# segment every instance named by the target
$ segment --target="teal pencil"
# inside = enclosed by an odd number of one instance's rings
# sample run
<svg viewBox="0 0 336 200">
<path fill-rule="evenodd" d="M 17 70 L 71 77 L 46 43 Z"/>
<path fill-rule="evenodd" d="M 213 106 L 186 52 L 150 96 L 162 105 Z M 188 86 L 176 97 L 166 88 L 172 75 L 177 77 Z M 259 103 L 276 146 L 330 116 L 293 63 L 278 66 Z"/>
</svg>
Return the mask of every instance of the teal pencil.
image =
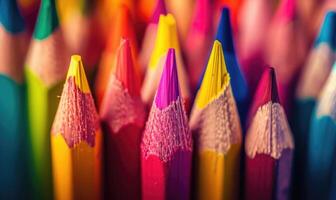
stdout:
<svg viewBox="0 0 336 200">
<path fill-rule="evenodd" d="M 313 48 L 307 60 L 307 63 L 303 71 L 299 80 L 294 104 L 293 131 L 294 138 L 296 149 L 294 157 L 294 184 L 293 182 L 294 193 L 299 196 L 293 197 L 296 199 L 305 194 L 302 187 L 303 182 L 300 177 L 303 177 L 303 173 L 305 168 L 305 159 L 308 131 L 309 133 L 309 124 L 312 114 L 313 109 L 315 106 L 317 98 L 331 70 L 336 50 L 336 12 L 330 10 L 326 15 L 319 34 L 316 40 Z"/>
<path fill-rule="evenodd" d="M 25 157 L 24 153 L 25 119 L 24 98 L 23 71 L 23 64 L 27 45 L 27 36 L 25 32 L 24 22 L 17 5 L 16 1 L 10 0 L 1 0 L 0 3 L 0 199 L 24 199 L 25 193 Z"/>
<path fill-rule="evenodd" d="M 306 187 L 305 190 L 307 194 L 307 199 L 328 199 L 329 196 L 333 196 L 336 190 L 335 185 L 331 185 L 335 181 L 333 177 L 335 172 L 336 152 L 336 62 L 334 68 L 329 77 L 323 89 L 316 107 L 313 113 L 308 140 L 306 183 Z M 335 199 L 334 197 L 329 199 Z"/>
</svg>

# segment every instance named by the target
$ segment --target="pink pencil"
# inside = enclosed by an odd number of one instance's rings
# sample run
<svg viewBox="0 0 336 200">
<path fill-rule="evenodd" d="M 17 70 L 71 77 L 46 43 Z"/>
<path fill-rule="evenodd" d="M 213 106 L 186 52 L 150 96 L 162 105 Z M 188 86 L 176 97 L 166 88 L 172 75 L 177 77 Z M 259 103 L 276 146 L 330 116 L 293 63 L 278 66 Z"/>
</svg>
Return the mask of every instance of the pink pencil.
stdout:
<svg viewBox="0 0 336 200">
<path fill-rule="evenodd" d="M 192 140 L 190 131 L 188 125 L 187 118 L 182 101 L 178 81 L 174 49 L 169 49 L 166 61 L 158 89 L 150 113 L 143 136 L 141 147 L 142 185 L 142 200 L 162 200 L 166 199 L 183 200 L 190 199 L 190 184 L 192 145 Z"/>
<path fill-rule="evenodd" d="M 213 39 L 213 6 L 211 1 L 207 0 L 197 0 L 196 3 L 190 29 L 188 35 L 185 45 L 186 54 L 188 63 L 188 72 L 190 76 L 190 81 L 192 89 L 195 90 L 204 69 L 206 65 L 210 50 Z"/>
</svg>

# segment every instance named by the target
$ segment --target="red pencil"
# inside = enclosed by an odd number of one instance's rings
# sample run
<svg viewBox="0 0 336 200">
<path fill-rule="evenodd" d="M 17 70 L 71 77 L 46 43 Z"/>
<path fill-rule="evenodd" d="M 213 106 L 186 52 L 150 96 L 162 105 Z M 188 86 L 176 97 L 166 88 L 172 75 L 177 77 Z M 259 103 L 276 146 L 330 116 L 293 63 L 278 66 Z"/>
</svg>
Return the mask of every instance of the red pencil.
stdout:
<svg viewBox="0 0 336 200">
<path fill-rule="evenodd" d="M 191 166 L 192 144 L 191 134 L 188 125 L 187 118 L 182 101 L 178 81 L 174 49 L 169 49 L 164 69 L 161 78 L 160 84 L 156 94 L 143 136 L 141 147 L 142 185 L 142 200 L 163 200 L 167 199 L 182 200 L 186 200 L 190 198 L 190 180 Z"/>
<path fill-rule="evenodd" d="M 258 86 L 248 119 L 250 125 L 246 137 L 246 142 L 245 146 L 246 154 L 245 192 L 245 199 L 250 200 L 258 200 L 287 199 L 289 190 L 292 156 L 294 145 L 291 133 L 285 114 L 284 110 L 280 104 L 277 90 L 275 74 L 273 68 L 267 68 L 264 72 Z"/>
<path fill-rule="evenodd" d="M 123 5 L 119 7 L 118 14 L 115 20 L 114 25 L 111 29 L 110 33 L 105 50 L 104 50 L 98 70 L 95 83 L 95 95 L 98 107 L 100 107 L 101 102 L 104 96 L 106 88 L 109 82 L 110 73 L 115 71 L 114 66 L 116 54 L 116 51 L 118 48 L 121 37 L 127 38 L 130 40 L 134 62 L 137 61 L 138 52 L 138 48 L 136 36 L 134 28 L 133 20 L 131 14 L 131 12 L 127 6 Z M 136 73 L 140 73 L 137 63 L 134 63 L 136 69 Z"/>
<path fill-rule="evenodd" d="M 140 91 L 139 79 L 136 75 L 132 59 L 131 49 L 129 41 L 122 39 L 121 43 L 116 55 L 116 74 L 112 73 L 110 77 L 110 81 L 101 105 L 100 114 L 102 121 L 105 135 L 106 181 L 107 199 L 139 199 L 141 195 L 140 188 L 140 145 L 141 133 L 144 125 L 145 115 L 145 110 L 140 98 Z"/>
</svg>

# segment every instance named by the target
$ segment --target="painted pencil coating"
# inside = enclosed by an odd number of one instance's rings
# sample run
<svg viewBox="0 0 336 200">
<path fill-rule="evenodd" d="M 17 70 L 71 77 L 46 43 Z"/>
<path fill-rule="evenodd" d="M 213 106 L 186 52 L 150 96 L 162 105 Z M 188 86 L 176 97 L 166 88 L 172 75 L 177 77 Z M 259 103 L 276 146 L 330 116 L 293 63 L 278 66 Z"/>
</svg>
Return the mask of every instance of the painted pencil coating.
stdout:
<svg viewBox="0 0 336 200">
<path fill-rule="evenodd" d="M 140 142 L 145 120 L 145 108 L 143 103 L 141 102 L 140 93 L 139 81 L 136 75 L 132 59 L 130 43 L 127 39 L 123 39 L 117 52 L 116 63 L 116 73 L 111 75 L 109 84 L 106 91 L 100 110 L 100 114 L 105 132 L 105 136 L 106 180 L 106 198 L 111 199 L 137 199 L 141 198 L 141 189 L 140 185 L 141 181 L 140 166 Z"/>
<path fill-rule="evenodd" d="M 230 11 L 226 6 L 222 10 L 221 16 L 217 31 L 216 39 L 222 44 L 226 66 L 231 78 L 230 83 L 231 81 L 232 90 L 237 106 L 239 113 L 241 124 L 245 125 L 245 120 L 247 116 L 249 100 L 249 89 L 246 80 L 238 62 L 237 57 L 235 50 L 234 40 L 232 30 L 230 16 Z"/>
<path fill-rule="evenodd" d="M 175 53 L 173 49 L 169 49 L 168 53 L 167 60 L 173 60 L 173 62 L 166 62 L 158 90 L 146 126 L 143 136 L 141 146 L 141 159 L 142 181 L 142 199 L 146 200 L 153 199 L 190 199 L 190 193 L 191 163 L 192 141 L 191 136 L 187 122 L 187 119 L 179 92 L 176 64 L 175 57 Z"/>
<path fill-rule="evenodd" d="M 195 133 L 196 152 L 195 155 L 195 181 L 194 195 L 196 199 L 239 199 L 239 190 L 240 153 L 242 138 L 242 133 L 237 110 L 231 88 L 230 81 L 230 77 L 227 71 L 222 48 L 220 42 L 216 40 L 214 44 L 200 90 L 198 92 L 190 121 L 190 127 Z"/>
<path fill-rule="evenodd" d="M 176 56 L 177 68 L 179 80 L 179 84 L 181 88 L 181 94 L 184 101 L 188 101 L 190 97 L 189 85 L 185 66 L 183 63 L 180 47 L 179 45 L 175 19 L 174 19 L 173 15 L 169 14 L 165 16 L 161 15 L 160 17 L 156 39 L 153 51 L 150 59 L 145 77 L 141 91 L 141 95 L 144 102 L 148 105 L 153 99 L 157 88 L 159 84 L 159 77 L 163 70 L 167 53 L 169 48 L 174 48 Z"/>
<path fill-rule="evenodd" d="M 333 188 L 335 180 L 334 179 L 334 173 L 335 153 L 336 131 L 336 87 L 335 83 L 336 79 L 336 64 L 334 64 L 334 69 L 331 73 L 322 91 L 316 107 L 313 112 L 313 113 L 308 140 L 307 161 L 306 182 L 306 187 L 305 187 L 307 194 L 306 199 L 315 199 L 317 198 L 328 199 L 328 197 L 333 195 L 335 188 Z"/>
<path fill-rule="evenodd" d="M 102 135 L 100 130 L 99 119 L 85 74 L 83 65 L 80 56 L 72 56 L 66 82 L 65 83 L 60 102 L 51 131 L 51 145 L 52 163 L 54 183 L 54 199 L 102 199 L 101 182 L 101 151 Z"/>
<path fill-rule="evenodd" d="M 58 104 L 61 91 L 67 68 L 66 60 L 67 54 L 67 50 L 65 47 L 62 32 L 59 27 L 58 18 L 54 0 L 42 0 L 32 42 L 28 52 L 26 66 L 27 98 L 28 124 L 31 160 L 31 182 L 33 198 L 49 199 L 52 198 L 52 185 L 50 153 L 50 130 Z"/>
<path fill-rule="evenodd" d="M 0 150 L 0 198 L 5 199 L 23 199 L 26 195 L 27 189 L 25 180 L 27 172 L 26 154 L 26 123 L 24 95 L 24 87 L 22 83 L 23 79 L 23 65 L 27 44 L 26 32 L 23 19 L 18 9 L 17 1 L 5 0 L 0 2 L 0 92 Z"/>
<path fill-rule="evenodd" d="M 273 68 L 267 68 L 263 74 L 261 79 L 250 111 L 248 120 L 249 124 L 245 145 L 246 159 L 245 194 L 245 199 L 258 199 L 262 200 L 273 199 L 287 199 L 289 194 L 290 178 L 292 155 L 294 147 L 294 143 L 284 110 L 280 104 L 277 90 L 275 74 Z"/>
</svg>

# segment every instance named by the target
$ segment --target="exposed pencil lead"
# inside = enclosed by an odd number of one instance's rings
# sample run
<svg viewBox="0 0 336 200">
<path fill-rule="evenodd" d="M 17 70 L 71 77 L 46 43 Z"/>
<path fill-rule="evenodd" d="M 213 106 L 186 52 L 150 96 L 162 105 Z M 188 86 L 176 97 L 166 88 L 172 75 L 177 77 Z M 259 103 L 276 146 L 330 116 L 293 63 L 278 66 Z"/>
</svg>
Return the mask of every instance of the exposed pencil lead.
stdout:
<svg viewBox="0 0 336 200">
<path fill-rule="evenodd" d="M 55 3 L 55 0 L 42 0 L 38 16 L 36 23 L 34 34 L 34 38 L 37 39 L 42 40 L 52 34 L 55 29 L 59 26 L 59 21 Z"/>
<path fill-rule="evenodd" d="M 179 86 L 177 70 L 175 52 L 176 51 L 172 48 L 168 50 L 168 53 L 163 71 L 160 82 L 157 92 L 155 102 L 157 106 L 161 109 L 163 109 L 168 106 L 171 102 L 177 100 L 180 94 L 179 93 Z"/>
</svg>

